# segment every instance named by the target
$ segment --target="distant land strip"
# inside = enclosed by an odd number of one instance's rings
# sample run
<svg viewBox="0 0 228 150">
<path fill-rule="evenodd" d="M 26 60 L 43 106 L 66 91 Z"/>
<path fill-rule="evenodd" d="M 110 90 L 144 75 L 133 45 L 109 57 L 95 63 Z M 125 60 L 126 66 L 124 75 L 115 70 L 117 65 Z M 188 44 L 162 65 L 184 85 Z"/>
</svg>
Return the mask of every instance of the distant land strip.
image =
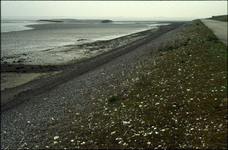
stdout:
<svg viewBox="0 0 228 150">
<path fill-rule="evenodd" d="M 52 20 L 37 20 L 39 21 L 52 22 L 62 22 L 64 21 Z"/>
</svg>

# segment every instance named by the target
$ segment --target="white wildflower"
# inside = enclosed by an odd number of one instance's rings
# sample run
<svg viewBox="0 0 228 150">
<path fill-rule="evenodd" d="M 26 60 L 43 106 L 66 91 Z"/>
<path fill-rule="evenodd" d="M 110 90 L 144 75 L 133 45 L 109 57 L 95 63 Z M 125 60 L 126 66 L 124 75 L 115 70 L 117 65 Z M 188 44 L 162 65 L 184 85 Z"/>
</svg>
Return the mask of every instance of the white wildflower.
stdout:
<svg viewBox="0 0 228 150">
<path fill-rule="evenodd" d="M 150 127 L 156 129 L 156 127 L 154 126 L 152 126 Z"/>
<path fill-rule="evenodd" d="M 125 125 L 130 124 L 130 120 L 129 122 L 127 121 L 123 121 L 123 125 Z"/>
<path fill-rule="evenodd" d="M 54 144 L 57 144 L 59 142 L 55 141 L 54 140 Z"/>
<path fill-rule="evenodd" d="M 59 138 L 59 136 L 55 136 L 54 139 L 55 140 Z"/>
<path fill-rule="evenodd" d="M 129 128 L 133 126 L 131 125 L 128 126 Z"/>
<path fill-rule="evenodd" d="M 128 144 L 127 143 L 123 143 L 123 146 L 127 146 Z"/>
<path fill-rule="evenodd" d="M 150 143 L 152 142 L 147 142 L 148 145 L 152 144 Z"/>
<path fill-rule="evenodd" d="M 139 134 L 135 134 L 131 137 L 140 136 L 140 134 Z"/>
<path fill-rule="evenodd" d="M 155 105 L 159 105 L 159 102 L 158 102 L 156 103 L 155 104 Z"/>
<path fill-rule="evenodd" d="M 111 135 L 115 134 L 116 131 L 112 131 L 114 132 L 111 132 Z"/>
</svg>

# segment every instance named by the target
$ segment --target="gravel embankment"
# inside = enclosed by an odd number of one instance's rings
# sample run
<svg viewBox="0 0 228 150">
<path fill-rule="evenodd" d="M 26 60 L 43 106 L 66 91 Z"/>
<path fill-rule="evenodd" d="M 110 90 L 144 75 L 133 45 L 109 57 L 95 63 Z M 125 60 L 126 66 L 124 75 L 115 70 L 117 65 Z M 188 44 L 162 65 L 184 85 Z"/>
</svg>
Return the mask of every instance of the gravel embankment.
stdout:
<svg viewBox="0 0 228 150">
<path fill-rule="evenodd" d="M 61 119 L 69 115 L 71 110 L 79 113 L 84 109 L 92 102 L 95 100 L 90 96 L 95 94 L 102 95 L 108 94 L 109 90 L 113 92 L 122 90 L 118 88 L 118 84 L 122 82 L 127 78 L 126 74 L 132 70 L 137 62 L 140 58 L 140 56 L 145 55 L 146 52 L 150 52 L 159 45 L 165 44 L 171 38 L 179 31 L 182 29 L 181 23 L 172 24 L 177 28 L 171 31 L 172 26 L 164 27 L 157 31 L 155 36 L 140 42 L 133 45 L 129 45 L 88 60 L 81 63 L 59 74 L 40 80 L 39 82 L 35 81 L 26 85 L 23 89 L 16 89 L 13 94 L 9 92 L 2 93 L 6 100 L 2 106 L 1 121 L 1 147 L 4 149 L 9 148 L 11 149 L 27 147 L 35 147 L 37 141 L 35 141 L 36 137 L 46 137 L 38 132 L 34 133 L 30 133 L 31 130 L 39 127 L 43 127 L 53 125 Z M 34 143 L 28 143 L 28 139 L 34 139 Z M 106 93 L 102 93 L 102 91 L 107 91 Z M 11 95 L 18 95 L 14 97 Z"/>
</svg>

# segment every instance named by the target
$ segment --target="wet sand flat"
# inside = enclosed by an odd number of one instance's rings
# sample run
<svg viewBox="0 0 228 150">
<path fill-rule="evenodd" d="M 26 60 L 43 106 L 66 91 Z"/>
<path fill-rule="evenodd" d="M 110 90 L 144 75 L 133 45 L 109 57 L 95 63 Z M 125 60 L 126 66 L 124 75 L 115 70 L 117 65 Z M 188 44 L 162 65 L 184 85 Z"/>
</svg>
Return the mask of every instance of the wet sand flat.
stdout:
<svg viewBox="0 0 228 150">
<path fill-rule="evenodd" d="M 66 67 L 68 66 L 63 66 L 48 65 L 44 66 L 40 65 L 26 65 L 22 64 L 16 65 L 5 64 L 1 64 L 1 91 L 11 88 L 13 88 L 24 84 L 30 81 L 40 79 L 40 78 L 49 76 L 61 72 L 61 70 L 68 68 Z"/>
<path fill-rule="evenodd" d="M 1 73 L 1 91 L 7 89 L 15 87 L 21 85 L 34 79 L 42 75 L 40 74 L 42 73 L 25 73 L 21 74 L 17 73 Z"/>
<path fill-rule="evenodd" d="M 11 73 L 1 73 L 1 91 L 12 88 L 22 85 L 28 82 L 33 80 L 37 80 L 41 78 L 47 77 L 58 73 L 62 71 L 52 71 L 54 72 L 46 73 L 13 73 L 15 72 Z"/>
</svg>

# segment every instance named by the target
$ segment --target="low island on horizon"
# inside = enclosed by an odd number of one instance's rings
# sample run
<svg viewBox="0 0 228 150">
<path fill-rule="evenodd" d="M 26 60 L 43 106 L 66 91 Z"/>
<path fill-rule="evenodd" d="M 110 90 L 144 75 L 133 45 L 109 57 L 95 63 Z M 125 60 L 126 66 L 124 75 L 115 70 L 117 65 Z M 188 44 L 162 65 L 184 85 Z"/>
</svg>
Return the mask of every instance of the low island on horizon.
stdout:
<svg viewBox="0 0 228 150">
<path fill-rule="evenodd" d="M 54 22 L 58 23 L 63 22 L 92 22 L 90 21 L 95 22 L 106 23 L 110 23 L 114 21 L 106 19 L 104 20 L 96 20 L 90 19 L 86 20 L 85 18 L 85 20 L 81 20 L 80 18 L 80 20 L 76 19 L 41 19 L 36 21 L 41 22 Z"/>
</svg>

